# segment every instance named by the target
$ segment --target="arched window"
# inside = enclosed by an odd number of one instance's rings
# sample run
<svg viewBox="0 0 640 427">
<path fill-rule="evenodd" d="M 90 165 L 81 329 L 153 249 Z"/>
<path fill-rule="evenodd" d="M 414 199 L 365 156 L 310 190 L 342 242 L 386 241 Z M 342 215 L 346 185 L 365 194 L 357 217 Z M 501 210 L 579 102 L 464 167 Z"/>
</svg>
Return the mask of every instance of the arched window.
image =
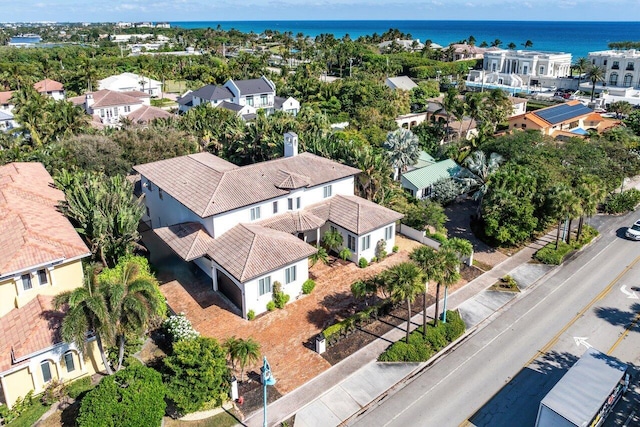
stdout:
<svg viewBox="0 0 640 427">
<path fill-rule="evenodd" d="M 618 74 L 616 73 L 611 73 L 609 80 L 609 84 L 612 86 L 617 86 L 618 76 Z"/>
<path fill-rule="evenodd" d="M 76 369 L 75 365 L 74 354 L 72 351 L 69 351 L 64 354 L 64 359 L 66 370 L 69 373 L 75 370 Z"/>
<path fill-rule="evenodd" d="M 44 383 L 47 383 L 52 380 L 52 376 L 50 362 L 46 360 L 40 363 L 43 380 Z"/>
<path fill-rule="evenodd" d="M 632 78 L 633 78 L 632 74 L 626 74 L 624 78 L 624 87 L 631 87 L 632 85 Z"/>
</svg>

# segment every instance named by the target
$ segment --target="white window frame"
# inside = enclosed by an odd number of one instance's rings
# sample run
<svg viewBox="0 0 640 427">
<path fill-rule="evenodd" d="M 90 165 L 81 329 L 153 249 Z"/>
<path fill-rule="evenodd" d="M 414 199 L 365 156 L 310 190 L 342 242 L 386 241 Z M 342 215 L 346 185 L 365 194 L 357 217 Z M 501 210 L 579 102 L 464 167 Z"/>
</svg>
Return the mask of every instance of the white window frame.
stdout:
<svg viewBox="0 0 640 427">
<path fill-rule="evenodd" d="M 26 291 L 33 289 L 33 281 L 31 275 L 31 273 L 21 274 L 21 280 L 22 288 L 25 292 Z"/>
<path fill-rule="evenodd" d="M 348 234 L 347 245 L 348 249 L 353 252 L 357 251 L 356 250 L 356 239 L 354 235 Z"/>
<path fill-rule="evenodd" d="M 43 381 L 45 384 L 50 382 L 53 378 L 51 369 L 51 365 L 49 360 L 45 360 L 40 363 L 40 366 L 43 379 Z M 48 372 L 48 377 L 50 378 L 46 379 L 47 375 L 45 375 L 45 365 Z"/>
<path fill-rule="evenodd" d="M 257 220 L 261 218 L 260 206 L 256 206 L 258 207 L 251 208 L 250 211 L 250 215 L 251 221 Z"/>
<path fill-rule="evenodd" d="M 292 266 L 285 269 L 285 284 L 289 284 L 295 282 L 297 278 L 297 271 L 296 264 Z"/>
<path fill-rule="evenodd" d="M 323 187 L 323 197 L 326 198 L 331 197 L 332 195 L 332 185 L 328 185 Z"/>
<path fill-rule="evenodd" d="M 296 200 L 296 209 L 301 209 L 301 197 L 297 197 Z"/>
<path fill-rule="evenodd" d="M 271 276 L 266 276 L 258 280 L 259 281 L 258 285 L 259 295 L 261 296 L 272 292 Z"/>
<path fill-rule="evenodd" d="M 392 225 L 385 227 L 385 240 L 390 240 L 393 236 L 393 225 Z"/>
<path fill-rule="evenodd" d="M 277 214 L 278 212 L 278 201 L 274 201 L 272 205 L 273 207 L 273 214 Z"/>
<path fill-rule="evenodd" d="M 46 269 L 41 269 L 37 271 L 37 274 L 40 287 L 41 286 L 46 285 L 50 282 L 49 281 Z"/>
<path fill-rule="evenodd" d="M 73 356 L 73 352 L 69 351 L 63 355 L 63 358 L 65 363 L 65 367 L 68 373 L 69 373 L 73 372 L 76 368 L 75 366 L 75 362 Z"/>
<path fill-rule="evenodd" d="M 370 234 L 361 237 L 361 251 L 367 250 L 370 249 Z"/>
</svg>

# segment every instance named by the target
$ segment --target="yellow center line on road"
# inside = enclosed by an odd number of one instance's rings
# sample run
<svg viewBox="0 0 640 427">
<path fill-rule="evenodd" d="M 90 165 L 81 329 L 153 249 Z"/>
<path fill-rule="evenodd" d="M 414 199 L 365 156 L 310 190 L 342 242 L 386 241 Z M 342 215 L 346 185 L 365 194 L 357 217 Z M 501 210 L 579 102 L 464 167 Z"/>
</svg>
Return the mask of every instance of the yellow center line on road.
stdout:
<svg viewBox="0 0 640 427">
<path fill-rule="evenodd" d="M 618 339 L 609 350 L 608 349 L 607 355 L 611 355 L 615 350 L 619 344 L 623 341 L 633 327 L 637 324 L 640 319 L 640 311 L 635 317 L 631 324 L 627 326 L 625 330 Z"/>
<path fill-rule="evenodd" d="M 640 255 L 624 269 L 597 295 L 570 321 L 540 350 L 523 366 L 527 367 L 536 359 L 547 352 L 551 348 L 556 344 L 559 339 L 578 319 L 598 301 L 606 296 L 620 279 L 640 261 Z M 617 342 L 610 351 L 612 351 L 619 344 Z M 625 337 L 626 333 L 618 340 L 620 341 Z M 637 317 L 634 322 L 637 321 Z"/>
</svg>

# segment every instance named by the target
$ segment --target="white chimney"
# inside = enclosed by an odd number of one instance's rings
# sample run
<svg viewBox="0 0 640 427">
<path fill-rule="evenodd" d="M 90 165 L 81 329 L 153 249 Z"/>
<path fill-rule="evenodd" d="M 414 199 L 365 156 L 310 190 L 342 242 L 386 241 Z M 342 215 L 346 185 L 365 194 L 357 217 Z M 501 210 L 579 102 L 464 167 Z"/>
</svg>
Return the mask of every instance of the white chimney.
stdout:
<svg viewBox="0 0 640 427">
<path fill-rule="evenodd" d="M 87 93 L 85 97 L 85 102 L 87 111 L 88 109 L 89 111 L 94 103 L 93 94 L 91 93 Z"/>
<path fill-rule="evenodd" d="M 284 157 L 292 157 L 298 155 L 298 135 L 293 132 L 288 132 L 284 134 Z"/>
</svg>

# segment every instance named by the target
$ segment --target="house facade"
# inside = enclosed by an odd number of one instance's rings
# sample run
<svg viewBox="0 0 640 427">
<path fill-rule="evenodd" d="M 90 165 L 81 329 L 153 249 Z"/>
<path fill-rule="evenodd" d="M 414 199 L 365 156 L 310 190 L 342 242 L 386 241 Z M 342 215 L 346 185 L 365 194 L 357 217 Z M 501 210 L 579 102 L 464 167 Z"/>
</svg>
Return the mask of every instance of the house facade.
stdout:
<svg viewBox="0 0 640 427">
<path fill-rule="evenodd" d="M 272 299 L 272 286 L 277 281 L 281 283 L 285 292 L 293 297 L 300 296 L 303 282 L 308 278 L 308 257 L 315 253 L 324 233 L 329 230 L 339 231 L 343 238 L 343 248 L 349 248 L 353 262 L 363 257 L 369 260 L 374 257 L 377 241 L 384 240 L 388 251 L 395 243 L 395 223 L 402 215 L 354 195 L 354 178 L 359 170 L 307 153 L 298 153 L 297 134 L 287 133 L 285 137 L 285 158 L 239 167 L 208 153 L 189 155 L 133 167 L 140 174 L 146 209 L 143 219 L 168 246 L 185 261 L 192 262 L 212 278 L 212 290 L 220 292 L 238 307 L 244 318 L 250 310 L 257 314 L 266 311 L 266 303 Z"/>
<path fill-rule="evenodd" d="M 530 112 L 509 118 L 509 128 L 515 130 L 537 130 L 548 136 L 557 137 L 561 136 L 566 137 L 579 137 L 585 135 L 589 129 L 598 130 L 603 121 L 601 116 L 582 104 L 577 100 L 573 100 L 565 103 L 552 106 Z"/>
<path fill-rule="evenodd" d="M 11 163 L 0 167 L 0 211 L 4 213 L 0 219 L 0 225 L 4 231 L 0 236 L 0 401 L 12 407 L 16 400 L 30 392 L 41 393 L 53 379 L 69 380 L 96 373 L 104 368 L 92 341 L 89 346 L 89 351 L 83 354 L 72 344 L 62 342 L 59 335 L 61 313 L 53 310 L 52 303 L 53 297 L 61 292 L 70 291 L 83 285 L 82 259 L 91 254 L 69 221 L 57 210 L 57 206 L 64 197 L 63 193 L 55 188 L 51 177 L 40 163 Z"/>
<path fill-rule="evenodd" d="M 606 87 L 636 88 L 640 89 L 640 50 L 632 49 L 628 50 L 611 50 L 592 52 L 588 53 L 588 59 L 591 64 L 600 67 L 605 70 L 604 82 L 606 83 Z M 587 81 L 589 91 L 591 88 L 591 83 Z"/>
<path fill-rule="evenodd" d="M 125 72 L 118 75 L 114 75 L 101 80 L 98 83 L 99 90 L 107 90 L 126 93 L 135 91 L 145 93 L 152 97 L 159 97 L 162 93 L 162 84 L 160 81 L 152 79 L 148 77 L 129 72 Z"/>
<path fill-rule="evenodd" d="M 551 85 L 557 80 L 570 75 L 571 65 L 571 54 L 534 51 L 530 50 L 513 50 L 499 49 L 485 51 L 483 55 L 483 70 L 470 70 L 467 81 L 474 84 L 501 85 L 520 88 Z"/>
<path fill-rule="evenodd" d="M 409 170 L 401 175 L 400 180 L 402 188 L 417 199 L 426 199 L 434 197 L 435 193 L 433 187 L 436 182 L 443 179 L 452 179 L 459 175 L 462 169 L 455 161 L 448 159 L 438 162 L 426 152 L 422 151 L 418 160 Z"/>
<path fill-rule="evenodd" d="M 185 112 L 194 107 L 205 104 L 209 104 L 215 107 L 227 108 L 244 118 L 255 114 L 261 109 L 270 114 L 278 110 L 287 112 L 296 115 L 300 107 L 299 102 L 293 98 L 285 98 L 277 97 L 275 84 L 264 76 L 258 79 L 242 80 L 235 81 L 230 79 L 223 86 L 209 85 L 187 93 L 177 100 L 180 112 Z"/>
</svg>

